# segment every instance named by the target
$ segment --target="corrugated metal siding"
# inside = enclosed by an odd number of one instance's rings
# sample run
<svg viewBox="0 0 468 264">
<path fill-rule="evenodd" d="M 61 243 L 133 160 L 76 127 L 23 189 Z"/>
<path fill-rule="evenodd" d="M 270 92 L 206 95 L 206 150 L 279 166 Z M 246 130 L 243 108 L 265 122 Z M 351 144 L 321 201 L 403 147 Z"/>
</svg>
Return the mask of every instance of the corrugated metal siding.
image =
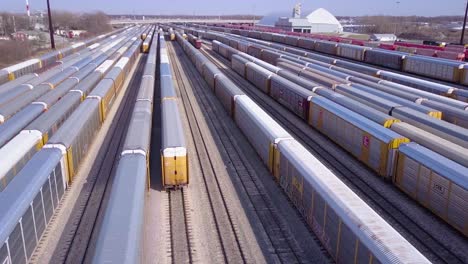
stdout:
<svg viewBox="0 0 468 264">
<path fill-rule="evenodd" d="M 38 235 L 38 238 L 40 238 L 44 231 L 47 223 L 45 222 L 45 218 L 42 200 L 42 195 L 40 191 L 36 196 L 33 201 L 33 204 L 34 218 L 36 226 L 36 231 Z"/>
<path fill-rule="evenodd" d="M 152 119 L 152 103 L 148 101 L 136 101 L 130 123 L 128 127 L 127 133 L 124 145 L 122 150 L 142 150 L 145 152 L 149 152 L 148 145 L 149 147 L 151 141 L 150 134 L 145 132 L 151 131 Z"/>
<path fill-rule="evenodd" d="M 264 92 L 268 94 L 269 92 L 270 82 L 270 78 L 272 74 L 272 73 L 259 66 L 258 65 L 249 63 L 246 67 L 246 74 L 247 80 L 248 80 L 253 83 L 256 87 L 260 89 Z"/>
<path fill-rule="evenodd" d="M 244 94 L 233 82 L 223 75 L 217 77 L 217 83 L 215 91 L 215 93 L 218 98 L 228 113 L 232 115 L 234 114 L 234 109 L 235 105 L 234 103 L 234 99 L 233 99 L 235 95 L 242 95 Z"/>
<path fill-rule="evenodd" d="M 314 50 L 315 44 L 315 40 L 304 38 L 302 38 L 298 40 L 298 45 L 299 47 L 311 50 Z"/>
<path fill-rule="evenodd" d="M 0 263 L 8 264 L 10 262 L 6 262 L 10 259 L 9 258 L 8 252 L 7 245 L 5 242 L 2 247 L 0 249 Z"/>
<path fill-rule="evenodd" d="M 372 50 L 367 50 L 366 52 L 364 61 L 371 64 L 382 66 L 393 69 L 400 70 L 402 69 L 403 57 L 405 56 L 399 53 L 383 51 L 383 50 L 374 49 Z"/>
<path fill-rule="evenodd" d="M 315 45 L 315 50 L 323 53 L 335 55 L 336 53 L 336 46 L 337 44 L 333 42 L 317 41 Z"/>
<path fill-rule="evenodd" d="M 28 257 L 31 256 L 35 248 L 37 240 L 36 239 L 36 232 L 34 226 L 33 215 L 30 208 L 28 208 L 23 216 L 21 221 L 22 225 L 23 235 L 24 241 L 26 248 L 26 253 Z"/>
<path fill-rule="evenodd" d="M 218 67 L 211 63 L 208 63 L 204 65 L 203 70 L 203 76 L 206 82 L 207 82 L 211 89 L 215 89 L 215 79 L 217 75 L 221 74 L 221 72 Z"/>
<path fill-rule="evenodd" d="M 238 55 L 234 55 L 231 60 L 231 66 L 233 70 L 243 77 L 246 77 L 246 63 L 250 62 L 246 59 Z"/>
<path fill-rule="evenodd" d="M 406 58 L 404 66 L 404 71 L 418 74 L 426 76 L 430 76 L 430 77 L 448 81 L 457 82 L 460 78 L 454 73 L 458 70 L 458 66 L 450 63 L 445 63 L 442 61 L 432 60 L 428 60 L 419 56 L 410 56 Z"/>
<path fill-rule="evenodd" d="M 18 222 L 8 239 L 8 243 L 10 250 L 11 259 L 12 263 L 16 264 L 19 263 L 26 263 L 25 250 L 22 238 L 21 227 L 21 226 L 20 222 Z"/>
</svg>

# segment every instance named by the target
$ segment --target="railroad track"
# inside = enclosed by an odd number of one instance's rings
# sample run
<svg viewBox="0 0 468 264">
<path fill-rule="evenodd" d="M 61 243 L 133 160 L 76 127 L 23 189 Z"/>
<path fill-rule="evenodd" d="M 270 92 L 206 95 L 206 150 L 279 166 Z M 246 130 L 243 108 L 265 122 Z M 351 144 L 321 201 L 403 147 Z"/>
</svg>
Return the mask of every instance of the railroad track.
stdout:
<svg viewBox="0 0 468 264">
<path fill-rule="evenodd" d="M 168 192 L 169 208 L 169 213 L 170 233 L 171 241 L 170 245 L 171 249 L 171 255 L 172 263 L 193 263 L 194 259 L 192 255 L 190 224 L 186 192 L 183 188 L 182 190 L 177 190 Z"/>
<path fill-rule="evenodd" d="M 95 241 L 99 231 L 98 227 L 102 217 L 101 209 L 105 204 L 106 199 L 109 195 L 109 184 L 112 180 L 122 145 L 125 139 L 126 131 L 129 123 L 137 92 L 141 82 L 141 78 L 137 78 L 142 75 L 147 55 L 143 55 L 139 63 L 120 104 L 108 132 L 100 149 L 97 157 L 75 204 L 71 215 L 62 234 L 51 259 L 51 263 L 83 263 L 89 261 L 92 257 Z"/>
<path fill-rule="evenodd" d="M 413 241 L 416 247 L 434 263 L 466 263 L 468 260 L 467 252 L 462 250 L 455 252 L 451 249 L 456 247 L 449 238 L 442 241 L 433 234 L 439 230 L 428 230 L 422 227 L 411 217 L 402 212 L 397 204 L 400 201 L 390 200 L 372 187 L 365 179 L 377 178 L 377 176 L 363 165 L 351 160 L 348 155 L 337 152 L 333 148 L 327 147 L 335 144 L 317 132 L 313 133 L 308 132 L 308 126 L 303 120 L 293 121 L 298 119 L 286 109 L 278 110 L 281 106 L 276 102 L 271 99 L 230 68 L 230 63 L 225 59 L 211 50 L 204 50 L 210 46 L 203 44 L 201 51 L 250 97 L 269 113 L 281 124 L 291 132 L 297 140 L 301 142 L 309 151 L 317 157 L 336 174 L 375 210 L 380 213 L 384 219 L 399 230 L 409 241 Z M 413 202 L 408 198 L 408 202 Z"/>
<path fill-rule="evenodd" d="M 216 100 L 203 79 L 199 78 L 199 74 L 193 66 L 179 46 L 173 48 L 177 54 L 187 73 L 192 81 L 198 83 L 193 86 L 193 92 L 210 125 L 214 131 L 214 136 L 219 140 L 221 148 L 225 150 L 225 155 L 232 167 L 231 167 L 242 193 L 247 194 L 247 199 L 260 223 L 265 233 L 263 234 L 269 247 L 273 249 L 270 257 L 277 263 L 318 263 L 331 262 L 331 259 L 324 248 L 322 248 L 318 239 L 311 235 L 315 242 L 314 249 L 306 254 L 297 243 L 288 228 L 288 224 L 277 211 L 271 199 L 266 192 L 258 177 L 255 170 L 250 164 L 246 154 L 235 140 L 240 135 L 234 135 L 233 131 L 219 115 L 219 111 L 224 111 L 221 105 L 217 107 L 213 105 L 212 100 Z M 211 94 L 211 101 L 208 95 Z"/>
<path fill-rule="evenodd" d="M 215 253 L 218 259 L 218 263 L 246 263 L 247 259 L 239 238 L 240 237 L 235 226 L 234 219 L 227 200 L 220 185 L 220 180 L 217 176 L 215 166 L 210 155 L 210 148 L 206 142 L 199 123 L 200 118 L 195 111 L 193 105 L 197 103 L 188 95 L 189 83 L 181 71 L 181 65 L 176 55 L 172 44 L 168 44 L 168 49 L 173 67 L 174 75 L 180 94 L 183 103 L 183 107 L 189 123 L 190 134 L 194 143 L 195 147 L 192 151 L 198 158 L 196 159 L 201 171 L 209 203 L 208 207 L 212 217 L 216 231 L 220 252 Z"/>
</svg>

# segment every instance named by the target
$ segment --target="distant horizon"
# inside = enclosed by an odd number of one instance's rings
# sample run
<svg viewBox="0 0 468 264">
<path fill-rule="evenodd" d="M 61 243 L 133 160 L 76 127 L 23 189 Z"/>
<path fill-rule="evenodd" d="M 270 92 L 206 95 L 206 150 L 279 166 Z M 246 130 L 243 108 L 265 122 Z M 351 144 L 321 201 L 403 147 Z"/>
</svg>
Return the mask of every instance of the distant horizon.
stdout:
<svg viewBox="0 0 468 264">
<path fill-rule="evenodd" d="M 88 12 L 101 11 L 110 15 L 194 15 L 198 16 L 239 15 L 251 15 L 264 16 L 272 13 L 285 12 L 290 13 L 295 3 L 302 1 L 284 0 L 257 0 L 253 1 L 243 0 L 234 1 L 228 0 L 199 0 L 195 1 L 179 0 L 173 0 L 168 5 L 167 1 L 157 0 L 134 0 L 128 1 L 118 0 L 110 4 L 106 1 L 92 0 L 50 0 L 52 10 L 76 12 Z M 449 16 L 464 16 L 466 0 L 450 0 L 449 3 L 443 1 L 429 0 L 382 0 L 378 1 L 372 0 L 356 0 L 352 1 L 334 0 L 316 0 L 302 4 L 302 10 L 314 10 L 321 7 L 326 9 L 336 16 L 422 16 L 426 17 Z M 0 12 L 26 13 L 25 0 L 1 0 Z M 29 0 L 31 11 L 46 10 L 46 0 Z"/>
<path fill-rule="evenodd" d="M 251 14 L 247 13 L 243 14 L 239 14 L 235 13 L 231 14 L 216 15 L 210 14 L 195 14 L 197 15 L 189 14 L 151 14 L 137 13 L 133 14 L 129 13 L 125 14 L 126 13 L 108 13 L 101 10 L 79 11 L 80 12 L 68 10 L 54 10 L 60 12 L 68 12 L 77 14 L 82 13 L 88 13 L 101 12 L 107 15 L 112 16 L 171 16 L 175 17 L 180 16 L 193 16 L 198 17 L 207 16 L 212 17 L 243 16 L 251 16 L 262 17 L 270 14 L 263 15 L 259 14 Z M 426 18 L 449 17 L 459 17 L 463 18 L 465 15 L 438 15 L 434 16 L 412 15 L 392 15 L 374 14 L 369 15 L 359 15 L 355 16 L 351 15 L 335 15 L 335 17 L 360 17 L 373 16 L 396 17 L 422 17 Z M 21 12 L 14 12 L 4 11 L 0 10 L 0 13 L 5 12 L 13 14 L 24 14 Z M 47 11 L 45 10 L 31 10 L 32 14 L 39 11 Z M 305 18 L 305 15 L 301 16 Z"/>
</svg>

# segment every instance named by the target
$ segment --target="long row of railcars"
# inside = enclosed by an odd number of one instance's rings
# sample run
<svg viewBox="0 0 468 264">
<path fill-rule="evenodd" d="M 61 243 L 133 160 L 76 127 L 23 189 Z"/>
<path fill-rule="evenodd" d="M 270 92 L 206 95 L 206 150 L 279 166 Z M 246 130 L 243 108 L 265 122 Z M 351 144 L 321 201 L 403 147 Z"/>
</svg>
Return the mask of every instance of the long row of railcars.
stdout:
<svg viewBox="0 0 468 264">
<path fill-rule="evenodd" d="M 160 36 L 160 69 L 161 103 L 161 125 L 162 131 L 161 149 L 162 185 L 165 189 L 176 189 L 189 185 L 189 168 L 188 161 L 189 161 L 185 137 L 178 105 L 181 102 L 178 97 L 175 88 L 166 43 L 163 36 Z M 173 31 L 169 31 L 169 34 L 177 34 Z"/>
<path fill-rule="evenodd" d="M 372 67 L 333 58 L 308 51 L 305 49 L 300 49 L 293 47 L 250 38 L 248 39 L 241 37 L 237 37 L 241 39 L 234 40 L 234 43 L 239 43 L 238 47 L 231 44 L 225 43 L 246 53 L 248 48 L 250 52 L 261 53 L 267 50 L 274 51 L 281 53 L 285 52 L 293 54 L 292 57 L 305 57 L 302 59 L 312 63 L 342 71 L 353 71 L 359 74 L 361 78 L 368 79 L 373 82 L 380 83 L 386 83 L 390 81 L 396 82 L 419 89 L 455 98 L 462 101 L 468 102 L 468 91 L 462 89 L 458 89 L 451 86 L 431 82 L 403 75 L 377 69 Z M 189 30 L 187 31 L 195 35 L 200 34 L 211 40 L 223 40 L 221 39 L 229 36 L 224 33 L 205 32 L 198 30 Z"/>
<path fill-rule="evenodd" d="M 271 63 L 284 66 L 287 61 L 288 69 L 292 69 L 290 64 L 300 63 L 304 66 L 294 67 L 300 71 L 306 69 L 303 77 L 311 78 L 323 85 L 333 86 L 332 88 L 338 84 L 348 84 L 352 83 L 353 88 L 362 89 L 367 88 L 366 92 L 372 92 L 374 96 L 378 94 L 380 99 L 393 100 L 386 104 L 390 113 L 397 105 L 402 104 L 420 112 L 425 112 L 432 116 L 439 118 L 442 111 L 444 120 L 459 125 L 457 126 L 467 127 L 468 116 L 466 110 L 468 107 L 467 98 L 464 94 L 465 90 L 460 89 L 456 90 L 451 87 L 413 78 L 410 80 L 420 86 L 418 88 L 426 91 L 419 90 L 414 88 L 384 80 L 379 79 L 362 73 L 367 71 L 371 74 L 374 69 L 369 67 L 355 64 L 351 67 L 349 62 L 340 61 L 320 55 L 314 55 L 312 60 L 309 53 L 292 48 L 286 49 L 288 51 L 274 49 L 264 45 L 253 44 L 243 39 L 233 39 L 220 34 L 205 32 L 187 30 L 196 34 L 203 34 L 208 39 L 216 39 L 234 48 Z M 449 126 L 451 131 L 455 134 L 463 137 L 458 128 L 444 122 L 430 119 L 424 116 L 414 116 L 413 118 L 417 119 L 433 126 L 433 129 L 444 130 L 444 127 Z M 432 92 L 447 95 L 451 93 L 457 93 L 457 100 L 430 93 Z M 398 78 L 397 74 L 387 72 L 385 75 L 389 78 Z M 330 64 L 335 60 L 338 66 Z M 226 50 L 221 51 L 231 53 L 233 51 Z M 315 71 L 314 74 L 309 74 L 308 71 Z M 350 67 L 350 69 L 342 68 L 344 67 Z M 434 112 L 434 108 L 438 110 Z"/>
<path fill-rule="evenodd" d="M 266 46 L 255 44 L 248 41 L 230 38 L 219 34 L 195 32 L 199 34 L 205 34 L 205 38 L 218 40 L 240 51 L 246 52 L 255 57 L 296 72 L 301 72 L 302 77 L 310 79 L 320 84 L 334 89 L 339 84 L 351 85 L 354 92 L 363 97 L 362 93 L 370 93 L 380 107 L 384 103 L 383 111 L 387 111 L 389 115 L 394 108 L 404 106 L 429 115 L 457 125 L 457 126 L 438 120 L 433 120 L 424 115 L 412 115 L 411 118 L 420 120 L 427 124 L 431 124 L 433 130 L 440 131 L 447 136 L 451 133 L 463 137 L 461 130 L 458 126 L 468 129 L 468 106 L 467 97 L 462 94 L 466 90 L 457 89 L 458 100 L 431 93 L 451 93 L 454 89 L 418 79 L 418 83 L 426 92 L 415 88 L 381 79 L 361 73 L 361 71 L 366 71 L 368 67 L 359 65 L 352 70 L 344 68 L 348 62 L 340 62 L 338 66 L 304 57 L 304 53 L 294 53 L 273 49 Z M 233 53 L 228 49 L 222 49 L 221 52 Z M 326 57 L 319 55 L 321 60 Z M 388 73 L 389 77 L 393 73 Z"/>
<path fill-rule="evenodd" d="M 20 110 L 28 112 L 25 108 L 29 109 L 34 108 L 38 109 L 42 108 L 39 112 L 46 109 L 49 105 L 55 102 L 62 94 L 75 85 L 89 73 L 97 63 L 99 64 L 105 61 L 107 57 L 127 42 L 128 36 L 131 32 L 120 35 L 103 48 L 95 51 L 90 54 L 82 58 L 76 63 L 66 68 L 62 71 L 57 73 L 47 80 L 38 85 L 30 86 L 24 84 L 5 96 L 12 99 L 0 106 L 0 123 L 4 123 L 17 114 L 21 116 Z M 8 95 L 13 94 L 12 97 Z"/>
<path fill-rule="evenodd" d="M 345 37 L 312 33 L 305 33 L 285 31 L 278 28 L 269 27 L 229 24 L 212 24 L 215 26 L 225 28 L 234 34 L 248 36 L 249 33 L 254 35 L 258 38 L 261 38 L 261 32 L 269 32 L 278 34 L 280 36 L 272 37 L 281 40 L 281 36 L 284 35 L 295 37 L 289 41 L 295 41 L 294 38 L 310 38 L 318 40 L 328 41 L 338 43 L 350 44 L 395 51 L 399 51 L 412 54 L 416 54 L 426 56 L 445 58 L 445 59 L 464 61 L 468 56 L 468 45 L 451 44 L 447 44 L 443 42 L 425 41 L 421 44 L 400 41 L 396 41 L 392 44 Z"/>
<path fill-rule="evenodd" d="M 117 43 L 118 38 L 127 33 L 129 29 L 126 30 L 117 34 L 111 36 L 98 43 L 96 43 L 79 54 L 65 58 L 62 64 L 39 75 L 32 76 L 32 78 L 22 82 L 13 81 L 1 86 L 0 95 L 0 105 L 3 107 L 15 100 L 22 99 L 21 95 L 28 93 L 39 93 L 45 89 L 53 89 L 65 79 L 79 69 L 85 66 L 92 61 L 93 57 L 99 56 L 104 51 L 99 48 L 103 46 L 108 46 L 109 43 Z M 10 108 L 17 109 L 17 105 L 14 105 Z M 34 88 L 41 88 L 37 90 Z"/>
<path fill-rule="evenodd" d="M 158 31 L 155 31 L 150 45 L 142 79 L 135 102 L 132 115 L 116 170 L 108 203 L 97 241 L 93 258 L 93 263 L 141 263 L 141 254 L 144 220 L 145 193 L 150 183 L 150 164 L 149 160 L 150 152 L 153 109 L 157 63 L 157 58 L 161 45 L 161 40 L 158 41 Z M 151 36 L 149 32 L 145 41 Z"/>
<path fill-rule="evenodd" d="M 32 157 L 8 185 L 0 194 L 0 263 L 27 263 L 56 210 L 65 192 L 79 168 L 80 163 L 85 156 L 95 136 L 106 116 L 105 111 L 111 107 L 117 94 L 122 91 L 123 80 L 129 76 L 130 70 L 137 60 L 141 46 L 141 41 L 137 40 L 124 54 L 98 84 L 88 89 L 89 93 L 86 97 L 75 109 L 68 112 L 66 119 L 60 127 L 41 149 L 36 153 Z M 55 109 L 56 115 L 61 115 L 60 109 Z M 81 92 L 76 99 L 81 100 Z"/>
<path fill-rule="evenodd" d="M 205 26 L 203 27 L 211 30 L 234 34 L 267 41 L 272 41 L 317 52 L 362 62 L 413 74 L 415 74 L 439 80 L 468 85 L 468 63 L 445 59 L 414 55 L 407 53 L 343 43 L 339 43 L 328 41 L 310 38 L 291 36 L 276 33 L 241 30 L 235 31 L 225 28 Z"/>
<path fill-rule="evenodd" d="M 327 87 L 334 89 L 340 84 L 350 85 L 354 94 L 364 98 L 366 103 L 374 102 L 373 106 L 378 107 L 384 112 L 391 115 L 394 109 L 402 106 L 416 110 L 412 114 L 405 117 L 407 121 L 414 119 L 419 126 L 430 130 L 440 136 L 461 144 L 466 147 L 468 139 L 464 128 L 468 128 L 468 98 L 464 94 L 465 90 L 457 89 L 458 100 L 440 95 L 431 93 L 432 92 L 446 94 L 453 92 L 453 88 L 421 80 L 415 79 L 422 90 L 384 80 L 363 73 L 370 67 L 359 65 L 355 65 L 349 69 L 342 67 L 348 67 L 350 63 L 342 61 L 336 65 L 325 63 L 324 56 L 320 55 L 320 61 L 305 56 L 306 52 L 292 53 L 296 50 L 280 50 L 241 39 L 229 37 L 220 34 L 189 30 L 187 31 L 197 34 L 203 34 L 206 39 L 216 39 L 237 50 L 242 51 L 262 60 L 301 74 L 302 76 Z M 229 49 L 222 49 L 221 52 L 232 54 Z M 429 116 L 443 119 L 444 121 L 431 119 Z M 328 61 L 335 61 L 331 57 Z M 392 72 L 385 75 L 391 76 Z M 462 137 L 464 140 L 457 139 Z"/>
<path fill-rule="evenodd" d="M 86 97 L 89 93 L 91 89 L 95 87 L 109 71 L 117 72 L 112 67 L 126 51 L 135 47 L 139 47 L 136 36 L 122 43 L 122 47 L 117 46 L 109 50 L 108 54 L 90 64 L 86 73 L 81 75 L 82 81 L 73 86 L 65 86 L 59 94 L 56 93 L 60 86 L 54 90 L 44 96 L 44 100 L 37 100 L 35 104 L 31 104 L 32 108 L 26 107 L 23 113 L 16 116 L 4 124 L 0 126 L 0 161 L 2 165 L 0 168 L 0 190 L 3 190 L 10 181 L 21 169 L 32 156 L 35 153 L 39 150 L 58 129 L 66 119 Z M 119 87 L 123 81 L 123 77 L 116 80 L 116 86 Z M 128 38 L 135 33 L 129 32 Z M 73 77 L 71 80 L 76 81 L 78 77 Z M 103 109 L 103 114 L 106 115 L 106 109 Z"/>
<path fill-rule="evenodd" d="M 300 56 L 295 58 L 289 55 L 284 56 L 280 53 L 276 53 L 269 50 L 255 48 L 250 50 L 250 45 L 246 52 L 258 58 L 293 72 L 302 77 L 313 81 L 321 85 L 352 97 L 385 113 L 393 116 L 397 115 L 404 120 L 463 146 L 468 148 L 468 134 L 466 130 L 468 126 L 468 103 L 387 81 L 374 82 L 374 77 L 364 76 L 359 73 L 336 66 L 322 65 Z M 430 117 L 441 118 L 445 121 L 437 120 Z M 232 45 L 233 39 L 228 41 Z"/>
<path fill-rule="evenodd" d="M 80 58 L 84 57 L 94 51 L 108 42 L 114 37 L 120 33 L 117 33 L 94 44 L 81 51 L 70 56 L 65 57 L 59 61 L 56 61 L 57 66 L 53 67 L 50 69 L 42 73 L 32 73 L 24 75 L 19 78 L 0 85 L 0 94 L 3 98 L 5 93 L 16 89 L 21 85 L 28 84 L 35 85 L 39 84 L 49 78 L 54 74 L 63 71 L 63 69 L 77 62 Z M 0 103 L 4 103 L 4 100 L 1 100 Z"/>
<path fill-rule="evenodd" d="M 392 84 L 395 86 L 403 85 L 405 89 L 412 93 L 418 91 L 421 96 L 429 96 L 427 92 L 433 93 L 453 98 L 468 103 L 468 90 L 457 88 L 450 85 L 441 84 L 404 75 L 388 71 L 381 70 L 373 67 L 343 60 L 339 60 L 331 57 L 307 51 L 308 48 L 300 49 L 293 47 L 250 38 L 250 39 L 241 38 L 237 42 L 243 44 L 238 47 L 230 45 L 236 49 L 249 48 L 249 55 L 251 50 L 256 49 L 255 53 L 260 53 L 268 49 L 283 52 L 292 53 L 292 56 L 303 57 L 302 59 L 315 64 L 341 71 L 352 71 L 359 74 L 360 78 L 368 79 L 372 82 L 379 84 Z M 189 30 L 189 32 L 206 35 L 207 39 L 212 39 L 219 40 L 228 35 L 220 33 L 202 32 L 198 31 L 194 32 Z M 379 55 L 378 58 L 388 61 L 388 58 Z M 312 39 L 311 45 L 315 43 Z M 255 44 L 253 46 L 251 42 Z M 463 74 L 466 74 L 466 70 Z"/>
<path fill-rule="evenodd" d="M 356 263 L 428 263 L 427 259 L 410 244 L 331 172 L 313 156 L 254 102 L 247 96 L 211 62 L 180 35 L 176 32 L 176 38 L 216 96 L 248 139 L 274 177 L 302 215 L 335 261 L 344 262 L 351 259 Z"/>
<path fill-rule="evenodd" d="M 351 98 L 339 98 L 333 90 L 303 79 L 285 70 L 261 61 L 217 41 L 213 41 L 213 50 L 230 60 L 233 69 L 265 93 L 306 121 L 309 125 L 322 132 L 384 178 L 389 179 L 398 187 L 432 211 L 464 234 L 468 236 L 468 203 L 461 202 L 468 194 L 468 187 L 467 180 L 468 170 L 466 166 L 468 158 L 466 149 L 450 142 L 446 146 L 439 144 L 433 144 L 432 140 L 439 140 L 436 136 L 429 137 L 428 147 L 422 146 L 415 143 L 408 143 L 410 139 L 399 134 L 390 128 L 399 124 L 407 112 L 412 113 L 411 109 L 400 108 L 397 115 L 391 116 L 369 107 L 363 102 L 356 101 Z M 412 125 L 408 130 L 396 130 L 407 134 L 414 130 Z"/>
<path fill-rule="evenodd" d="M 151 26 L 148 32 L 146 33 L 143 44 L 142 43 L 142 48 L 141 52 L 144 53 L 148 53 L 152 42 L 153 36 L 155 34 L 156 34 L 155 30 L 155 26 Z"/>
<path fill-rule="evenodd" d="M 96 43 L 108 37 L 113 34 L 116 34 L 128 28 L 125 27 L 90 39 L 82 42 L 75 43 L 68 47 L 55 51 L 53 51 L 43 55 L 37 59 L 33 59 L 10 66 L 0 70 L 0 85 L 19 78 L 24 75 L 34 73 L 39 70 L 43 68 L 47 68 L 55 65 L 64 58 L 73 54 L 79 53 L 82 50 L 88 47 L 92 47 Z"/>
<path fill-rule="evenodd" d="M 305 66 L 332 73 L 342 78 L 348 78 L 357 83 L 369 85 L 373 88 L 379 89 L 385 86 L 389 86 L 386 92 L 390 92 L 395 89 L 394 94 L 399 96 L 406 93 L 405 99 L 413 100 L 407 97 L 414 93 L 415 103 L 431 105 L 429 101 L 434 101 L 438 103 L 438 108 L 445 108 L 444 111 L 450 111 L 464 110 L 468 109 L 468 90 L 457 88 L 449 85 L 445 85 L 386 71 L 381 71 L 371 67 L 332 58 L 325 56 L 286 46 L 253 39 L 240 38 L 218 33 L 187 29 L 187 31 L 195 35 L 204 35 L 205 38 L 211 40 L 218 40 L 234 48 L 274 64 L 278 58 L 286 59 L 295 62 L 309 64 Z M 463 114 L 459 111 L 456 113 L 450 113 L 451 116 L 460 119 Z M 448 107 L 442 107 L 445 103 Z M 377 74 L 381 78 L 376 77 Z"/>
<path fill-rule="evenodd" d="M 137 38 L 133 36 L 122 48 L 113 50 L 114 55 L 111 57 L 103 58 L 107 60 L 94 66 L 94 70 L 89 77 L 92 82 L 85 82 L 83 85 L 72 87 L 64 92 L 58 100 L 57 105 L 53 105 L 48 111 L 44 112 L 42 108 L 38 111 L 31 109 L 25 108 L 26 112 L 17 119 L 12 119 L 13 123 L 5 124 L 0 127 L 1 139 L 6 134 L 11 134 L 11 140 L 6 144 L 0 148 L 0 161 L 2 165 L 0 168 L 0 191 L 7 187 L 6 186 L 21 169 L 31 157 L 35 153 L 42 147 L 55 132 L 62 123 L 86 96 L 93 87 L 110 71 L 112 67 L 128 49 L 139 44 L 135 42 Z M 102 112 L 104 120 L 107 113 L 107 109 L 103 108 Z M 42 107 L 49 104 L 44 103 L 37 105 Z M 11 129 L 9 131 L 2 129 L 6 126 Z M 120 86 L 121 80 L 115 85 Z"/>
</svg>

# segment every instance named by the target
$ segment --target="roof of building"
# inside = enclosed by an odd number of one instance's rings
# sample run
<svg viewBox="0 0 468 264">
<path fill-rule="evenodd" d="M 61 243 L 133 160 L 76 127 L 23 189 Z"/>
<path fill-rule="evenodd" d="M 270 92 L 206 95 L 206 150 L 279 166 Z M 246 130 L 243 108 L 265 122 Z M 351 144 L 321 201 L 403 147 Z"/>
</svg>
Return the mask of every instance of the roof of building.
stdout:
<svg viewBox="0 0 468 264">
<path fill-rule="evenodd" d="M 310 23 L 317 24 L 333 24 L 341 26 L 340 22 L 337 20 L 335 16 L 330 13 L 330 12 L 323 8 L 319 8 L 317 9 L 306 16 Z"/>
</svg>

